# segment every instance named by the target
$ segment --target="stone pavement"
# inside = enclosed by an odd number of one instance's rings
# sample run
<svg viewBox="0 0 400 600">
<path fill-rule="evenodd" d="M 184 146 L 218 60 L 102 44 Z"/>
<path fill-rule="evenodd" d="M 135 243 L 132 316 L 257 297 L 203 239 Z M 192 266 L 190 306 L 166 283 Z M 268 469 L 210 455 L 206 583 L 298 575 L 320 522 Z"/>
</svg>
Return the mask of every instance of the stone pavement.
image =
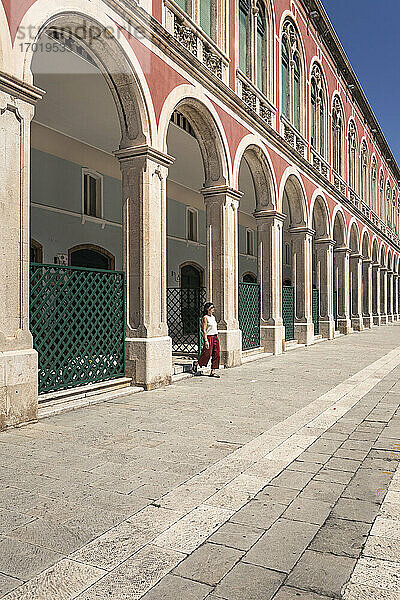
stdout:
<svg viewBox="0 0 400 600">
<path fill-rule="evenodd" d="M 400 371 L 399 324 L 356 334 L 223 372 L 221 381 L 195 377 L 165 389 L 136 395 L 52 417 L 34 425 L 0 434 L 1 493 L 0 498 L 0 596 L 10 600 L 136 599 L 153 600 L 269 600 L 320 600 L 345 596 L 345 600 L 399 598 L 399 480 L 397 474 L 385 499 L 386 491 L 398 462 L 400 430 Z"/>
</svg>

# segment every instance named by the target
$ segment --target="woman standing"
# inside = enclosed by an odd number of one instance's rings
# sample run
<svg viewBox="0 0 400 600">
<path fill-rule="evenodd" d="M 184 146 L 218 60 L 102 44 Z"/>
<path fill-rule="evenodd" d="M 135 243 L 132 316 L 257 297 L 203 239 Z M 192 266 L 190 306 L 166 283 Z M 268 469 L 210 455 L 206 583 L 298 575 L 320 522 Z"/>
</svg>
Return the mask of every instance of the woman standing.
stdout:
<svg viewBox="0 0 400 600">
<path fill-rule="evenodd" d="M 215 308 L 213 303 L 209 302 L 204 305 L 202 321 L 202 330 L 204 342 L 201 354 L 198 361 L 195 362 L 193 366 L 193 372 L 196 373 L 199 366 L 201 367 L 206 366 L 211 358 L 211 370 L 210 377 L 220 378 L 220 375 L 216 374 L 215 370 L 219 368 L 220 356 L 220 352 L 219 341 L 217 333 L 217 323 L 214 314 Z"/>
</svg>

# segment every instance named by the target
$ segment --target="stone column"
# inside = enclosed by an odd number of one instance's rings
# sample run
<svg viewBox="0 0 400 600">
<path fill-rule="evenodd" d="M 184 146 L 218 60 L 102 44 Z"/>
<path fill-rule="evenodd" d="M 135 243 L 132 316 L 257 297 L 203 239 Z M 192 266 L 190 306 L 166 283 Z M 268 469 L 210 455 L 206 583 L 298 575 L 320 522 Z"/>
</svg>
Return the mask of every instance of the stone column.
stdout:
<svg viewBox="0 0 400 600">
<path fill-rule="evenodd" d="M 314 328 L 312 318 L 312 242 L 314 231 L 305 227 L 295 227 L 290 229 L 293 243 L 293 269 L 295 288 L 295 337 L 299 343 L 307 345 L 311 344 L 314 339 Z"/>
<path fill-rule="evenodd" d="M 123 254 L 127 288 L 126 297 L 126 375 L 132 378 L 134 383 L 150 389 L 170 383 L 172 374 L 172 342 L 168 334 L 166 308 L 166 186 L 168 166 L 174 160 L 147 145 L 142 145 L 117 151 L 116 155 L 120 161 L 122 176 L 123 204 Z"/>
<path fill-rule="evenodd" d="M 275 211 L 266 210 L 255 212 L 254 215 L 257 221 L 257 226 L 259 273 L 259 279 L 261 286 L 261 344 L 267 353 L 282 354 L 285 337 L 285 331 L 282 318 L 282 224 L 286 216 Z"/>
<path fill-rule="evenodd" d="M 393 322 L 393 271 L 388 269 L 387 274 L 387 314 L 388 322 Z"/>
<path fill-rule="evenodd" d="M 373 302 L 373 321 L 374 325 L 381 325 L 381 312 L 380 289 L 380 282 L 381 278 L 380 271 L 380 263 L 374 263 L 372 267 L 372 280 Z"/>
<path fill-rule="evenodd" d="M 372 298 L 372 267 L 373 261 L 370 259 L 363 259 L 362 264 L 362 279 L 363 301 L 363 325 L 367 328 L 371 328 L 373 323 Z"/>
<path fill-rule="evenodd" d="M 354 253 L 350 255 L 350 270 L 351 278 L 352 300 L 351 320 L 352 328 L 356 331 L 363 331 L 362 301 L 362 255 L 360 254 Z"/>
<path fill-rule="evenodd" d="M 320 293 L 320 332 L 324 338 L 333 339 L 335 330 L 335 323 L 333 313 L 333 248 L 335 244 L 334 240 L 328 239 L 319 239 L 314 242 L 315 246 L 317 279 L 317 287 Z"/>
<path fill-rule="evenodd" d="M 399 277 L 397 273 L 394 273 L 393 276 L 393 317 L 396 322 L 399 318 L 399 308 L 398 289 L 398 281 Z"/>
<path fill-rule="evenodd" d="M 346 247 L 335 247 L 334 251 L 335 255 L 335 271 L 334 276 L 337 282 L 338 314 L 338 323 L 339 331 L 344 334 L 349 334 L 351 331 L 351 325 L 349 301 L 350 279 L 349 258 L 351 250 Z"/>
<path fill-rule="evenodd" d="M 221 350 L 221 362 L 226 367 L 232 367 L 241 364 L 241 334 L 238 321 L 238 206 L 241 193 L 226 186 L 217 186 L 202 189 L 206 210 L 207 250 L 207 296 L 215 304 Z"/>
<path fill-rule="evenodd" d="M 380 267 L 380 277 L 381 275 L 380 284 L 380 290 L 381 312 L 381 324 L 388 324 L 387 307 L 387 267 Z"/>
<path fill-rule="evenodd" d="M 34 105 L 42 96 L 41 90 L 1 73 L 0 108 L 0 173 L 1 177 L 0 194 L 0 255 L 1 259 L 0 282 L 0 430 L 36 420 L 38 404 L 38 366 L 37 353 L 33 348 L 33 340 L 29 328 L 29 280 L 30 244 L 30 126 L 34 111 Z"/>
</svg>

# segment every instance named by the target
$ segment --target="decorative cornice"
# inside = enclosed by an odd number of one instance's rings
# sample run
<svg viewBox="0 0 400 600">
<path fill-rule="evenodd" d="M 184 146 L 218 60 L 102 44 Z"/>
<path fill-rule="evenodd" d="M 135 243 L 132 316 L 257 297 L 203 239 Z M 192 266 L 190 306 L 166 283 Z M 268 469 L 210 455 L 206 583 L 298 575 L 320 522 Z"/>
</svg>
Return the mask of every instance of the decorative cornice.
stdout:
<svg viewBox="0 0 400 600">
<path fill-rule="evenodd" d="M 43 97 L 46 92 L 43 90 L 37 87 L 27 83 L 13 76 L 0 71 L 0 90 L 28 103 L 34 104 Z"/>
<path fill-rule="evenodd" d="M 154 161 L 164 166 L 170 166 L 174 162 L 174 158 L 152 147 L 145 144 L 136 146 L 120 149 L 114 152 L 114 155 L 118 158 L 121 163 L 128 161 L 133 158 L 141 158 L 145 157 Z"/>
</svg>

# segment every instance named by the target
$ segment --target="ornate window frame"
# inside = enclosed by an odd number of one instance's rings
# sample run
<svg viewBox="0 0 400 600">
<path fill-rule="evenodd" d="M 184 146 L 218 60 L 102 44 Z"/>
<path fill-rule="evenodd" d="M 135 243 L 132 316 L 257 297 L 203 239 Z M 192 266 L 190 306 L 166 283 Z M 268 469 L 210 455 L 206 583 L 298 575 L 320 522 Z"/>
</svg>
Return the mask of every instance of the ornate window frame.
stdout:
<svg viewBox="0 0 400 600">
<path fill-rule="evenodd" d="M 360 148 L 360 196 L 365 204 L 369 204 L 369 193 L 368 171 L 369 162 L 368 149 L 367 144 L 365 139 L 363 139 Z"/>
<path fill-rule="evenodd" d="M 344 167 L 344 112 L 341 100 L 338 94 L 335 94 L 332 101 L 332 115 L 331 119 L 332 127 L 332 140 L 331 144 L 332 150 L 332 168 L 339 176 L 343 177 Z"/>
<path fill-rule="evenodd" d="M 309 137 L 311 147 L 319 153 L 322 157 L 326 156 L 327 143 L 326 142 L 327 138 L 326 134 L 327 98 L 325 80 L 322 69 L 319 63 L 314 62 L 312 66 L 310 78 L 310 133 Z M 313 110 L 313 97 L 314 96 L 315 107 Z M 316 89 L 313 95 L 313 88 Z M 313 131 L 316 134 L 313 136 Z M 315 118 L 315 124 L 313 122 Z"/>
<path fill-rule="evenodd" d="M 358 193 L 358 166 L 357 162 L 358 148 L 358 135 L 357 128 L 355 124 L 354 119 L 350 118 L 348 126 L 347 142 L 348 156 L 348 182 L 351 189 Z"/>
<path fill-rule="evenodd" d="M 280 91 L 281 101 L 281 113 L 299 133 L 303 133 L 304 113 L 304 57 L 300 34 L 295 24 L 291 18 L 287 17 L 284 22 L 282 27 L 280 59 L 281 69 L 281 87 Z M 286 48 L 288 65 L 288 77 L 286 93 L 286 102 L 284 98 L 283 55 L 284 48 Z M 296 103 L 295 98 L 296 82 L 298 78 L 298 101 Z"/>
<path fill-rule="evenodd" d="M 379 214 L 378 203 L 378 183 L 377 162 L 374 154 L 371 159 L 370 178 L 370 200 L 372 209 L 375 213 Z"/>
</svg>

